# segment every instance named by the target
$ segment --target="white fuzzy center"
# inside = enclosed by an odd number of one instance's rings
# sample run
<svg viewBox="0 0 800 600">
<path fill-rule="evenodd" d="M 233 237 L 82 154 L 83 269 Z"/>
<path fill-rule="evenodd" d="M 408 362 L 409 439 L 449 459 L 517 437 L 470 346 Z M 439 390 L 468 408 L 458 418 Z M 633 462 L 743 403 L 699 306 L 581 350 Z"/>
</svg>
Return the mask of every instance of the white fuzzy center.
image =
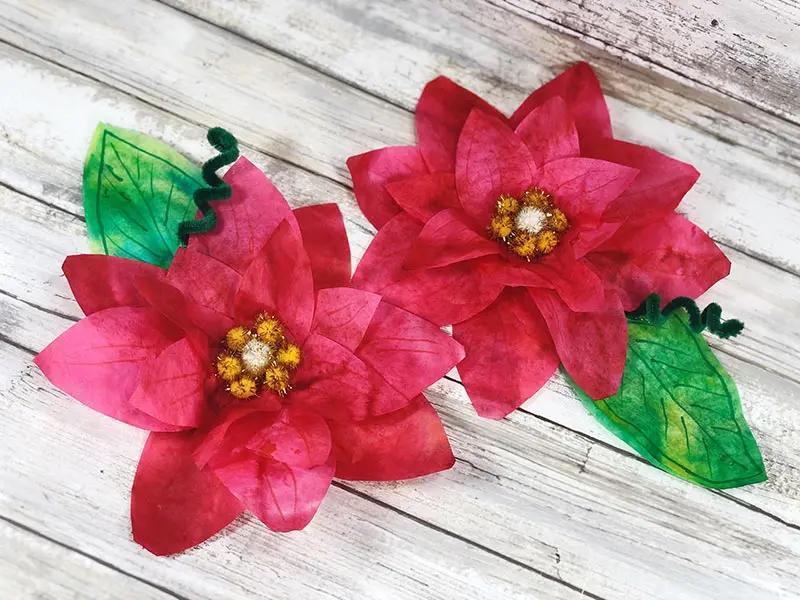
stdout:
<svg viewBox="0 0 800 600">
<path fill-rule="evenodd" d="M 257 339 L 252 339 L 243 346 L 241 353 L 241 358 L 247 371 L 254 374 L 262 374 L 266 369 L 270 362 L 272 355 L 272 347 L 264 343 Z"/>
<path fill-rule="evenodd" d="M 526 206 L 521 208 L 516 217 L 515 224 L 517 229 L 523 230 L 531 234 L 537 234 L 543 229 L 546 219 L 546 215 L 543 211 L 536 207 L 530 206 Z"/>
</svg>

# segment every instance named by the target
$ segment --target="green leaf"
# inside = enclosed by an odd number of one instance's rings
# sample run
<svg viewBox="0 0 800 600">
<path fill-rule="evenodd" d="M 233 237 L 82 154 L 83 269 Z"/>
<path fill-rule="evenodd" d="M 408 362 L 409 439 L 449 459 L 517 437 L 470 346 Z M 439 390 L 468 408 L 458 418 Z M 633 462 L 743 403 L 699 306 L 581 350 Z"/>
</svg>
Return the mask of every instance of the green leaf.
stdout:
<svg viewBox="0 0 800 600">
<path fill-rule="evenodd" d="M 735 383 L 716 358 L 702 335 L 693 333 L 682 310 L 671 315 L 662 326 L 655 326 L 644 320 L 629 320 L 629 338 L 627 359 L 621 385 L 617 394 L 602 401 L 594 401 L 567 376 L 570 383 L 588 410 L 609 429 L 653 464 L 676 476 L 708 488 L 730 488 L 766 481 L 766 473 L 759 449 L 743 416 Z"/>
<path fill-rule="evenodd" d="M 83 185 L 85 213 L 91 248 L 94 252 L 134 259 L 168 268 L 179 243 L 177 234 L 178 224 L 191 216 L 196 208 L 192 199 L 194 191 L 203 185 L 201 169 L 166 144 L 143 134 L 102 124 L 95 131 L 85 163 Z"/>
</svg>

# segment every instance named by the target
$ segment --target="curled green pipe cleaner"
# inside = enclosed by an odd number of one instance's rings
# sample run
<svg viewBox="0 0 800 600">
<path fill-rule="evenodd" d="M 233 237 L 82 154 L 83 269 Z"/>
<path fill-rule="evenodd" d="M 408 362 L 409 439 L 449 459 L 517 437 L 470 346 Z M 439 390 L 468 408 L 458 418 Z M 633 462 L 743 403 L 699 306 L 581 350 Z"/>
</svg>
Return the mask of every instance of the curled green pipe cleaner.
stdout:
<svg viewBox="0 0 800 600">
<path fill-rule="evenodd" d="M 644 318 L 651 323 L 658 326 L 662 325 L 670 315 L 679 309 L 683 308 L 688 313 L 690 329 L 699 334 L 705 329 L 721 338 L 726 339 L 738 335 L 744 329 L 744 323 L 736 319 L 721 320 L 722 308 L 717 303 L 711 303 L 701 312 L 697 305 L 690 297 L 677 297 L 665 305 L 662 311 L 660 295 L 652 292 L 636 310 L 625 313 L 629 319 L 639 319 Z"/>
<path fill-rule="evenodd" d="M 238 142 L 232 134 L 220 127 L 215 127 L 210 129 L 207 135 L 207 141 L 220 153 L 203 164 L 202 171 L 204 181 L 210 186 L 197 189 L 193 195 L 193 199 L 203 216 L 199 219 L 189 220 L 181 222 L 178 227 L 178 236 L 182 246 L 187 246 L 189 236 L 208 232 L 214 229 L 217 223 L 217 216 L 210 204 L 211 201 L 225 200 L 231 196 L 232 191 L 229 185 L 216 174 L 217 169 L 234 162 L 239 156 Z"/>
</svg>

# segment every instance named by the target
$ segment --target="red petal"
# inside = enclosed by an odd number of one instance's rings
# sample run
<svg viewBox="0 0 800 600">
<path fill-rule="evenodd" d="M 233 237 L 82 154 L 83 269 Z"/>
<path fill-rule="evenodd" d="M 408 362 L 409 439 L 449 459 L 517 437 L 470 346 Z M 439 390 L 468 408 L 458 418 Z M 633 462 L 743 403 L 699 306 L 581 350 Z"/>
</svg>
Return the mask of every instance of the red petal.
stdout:
<svg viewBox="0 0 800 600">
<path fill-rule="evenodd" d="M 396 204 L 386 189 L 388 183 L 414 175 L 428 173 L 419 148 L 410 146 L 383 148 L 348 158 L 347 163 L 353 183 L 353 190 L 360 208 L 368 220 L 378 229 L 384 226 L 392 217 L 401 212 L 401 208 Z"/>
<path fill-rule="evenodd" d="M 307 469 L 289 466 L 283 463 L 262 458 L 250 458 L 232 463 L 213 471 L 217 476 L 234 495 L 270 529 L 277 532 L 284 532 L 303 529 L 311 520 L 316 513 L 330 486 L 335 468 L 333 456 L 326 464 Z"/>
<path fill-rule="evenodd" d="M 559 96 L 563 98 L 569 112 L 575 123 L 582 145 L 586 139 L 601 137 L 612 138 L 611 122 L 601 87 L 593 70 L 587 63 L 582 62 L 575 65 L 533 92 L 516 111 L 510 120 L 512 127 L 517 127 L 530 112 L 554 97 Z"/>
<path fill-rule="evenodd" d="M 403 268 L 403 264 L 415 240 L 422 229 L 422 225 L 408 215 L 401 213 L 394 217 L 383 227 L 379 231 L 370 244 L 358 265 L 352 280 L 352 285 L 361 289 L 378 293 L 387 286 L 398 281 L 407 275 L 407 271 Z"/>
<path fill-rule="evenodd" d="M 543 166 L 537 185 L 552 195 L 554 203 L 576 224 L 587 222 L 599 222 L 607 206 L 625 190 L 637 176 L 638 170 L 618 164 L 595 159 L 579 158 L 568 158 L 550 162 Z"/>
<path fill-rule="evenodd" d="M 145 306 L 146 302 L 141 296 L 135 284 L 136 279 L 145 278 L 159 280 L 164 277 L 166 271 L 153 265 L 136 260 L 93 254 L 68 256 L 63 263 L 62 270 L 67 278 L 76 300 L 86 316 L 108 308 L 124 306 L 138 307 Z"/>
<path fill-rule="evenodd" d="M 140 383 L 130 400 L 130 404 L 163 422 L 182 427 L 197 427 L 201 424 L 206 406 L 205 382 L 209 372 L 209 359 L 207 350 L 202 356 L 198 356 L 197 347 L 186 337 L 168 347 L 155 358 L 142 367 Z"/>
<path fill-rule="evenodd" d="M 165 555 L 183 551 L 204 541 L 215 534 L 235 519 L 242 511 L 241 505 L 213 474 L 198 469 L 192 458 L 192 452 L 201 438 L 193 432 L 167 434 L 163 433 L 151 433 L 141 455 L 132 489 L 131 506 L 131 519 L 134 540 L 153 554 Z"/>
<path fill-rule="evenodd" d="M 34 361 L 44 374 L 54 385 L 92 409 L 131 425 L 154 431 L 172 431 L 180 428 L 161 422 L 131 405 L 130 398 L 139 384 L 142 368 L 177 338 L 180 334 L 171 324 L 150 308 L 117 307 L 94 313 L 75 324 L 35 357 Z"/>
<path fill-rule="evenodd" d="M 606 308 L 597 312 L 573 312 L 552 291 L 531 289 L 528 291 L 534 299 L 550 331 L 559 357 L 565 368 L 581 389 L 594 399 L 600 399 L 613 395 L 619 387 L 626 359 L 627 345 L 627 322 L 621 303 L 614 292 L 607 291 Z"/>
<path fill-rule="evenodd" d="M 315 289 L 319 290 L 324 288 L 345 286 L 349 284 L 351 273 L 351 261 L 350 248 L 341 212 L 336 204 L 328 203 L 296 209 L 294 213 L 300 228 L 304 246 L 309 256 Z"/>
<path fill-rule="evenodd" d="M 331 453 L 331 435 L 326 421 L 321 417 L 313 413 L 292 407 L 288 407 L 282 411 L 270 425 L 257 432 L 247 443 L 247 449 L 260 456 L 267 457 L 292 467 L 309 468 L 324 464 L 328 461 Z"/>
<path fill-rule="evenodd" d="M 288 329 L 294 342 L 301 345 L 310 330 L 314 311 L 314 294 L 313 279 L 309 258 L 303 246 L 299 232 L 293 228 L 289 221 L 284 221 L 273 233 L 245 274 L 236 299 L 236 314 L 239 321 L 249 321 L 262 312 L 274 313 Z"/>
<path fill-rule="evenodd" d="M 651 292 L 659 293 L 665 302 L 679 296 L 697 297 L 730 273 L 730 261 L 708 235 L 681 215 L 671 213 L 661 220 L 643 224 L 633 222 L 622 226 L 615 236 L 587 257 L 606 281 L 606 285 L 611 286 L 617 291 L 626 310 L 634 310 Z"/>
<path fill-rule="evenodd" d="M 383 289 L 381 293 L 386 301 L 420 316 L 440 326 L 460 322 L 483 310 L 500 294 L 505 285 L 488 275 L 487 269 L 493 257 L 485 257 L 441 267 L 411 271 L 400 281 Z"/>
<path fill-rule="evenodd" d="M 563 99 L 556 95 L 530 112 L 515 129 L 516 134 L 522 139 L 528 148 L 536 165 L 541 167 L 545 163 L 562 158 L 577 157 L 581 155 L 577 131 Z"/>
<path fill-rule="evenodd" d="M 561 243 L 569 245 L 572 254 L 575 258 L 580 259 L 595 249 L 613 236 L 621 226 L 621 223 L 609 222 L 595 226 L 594 224 L 581 225 L 571 228 Z"/>
<path fill-rule="evenodd" d="M 336 477 L 349 480 L 386 481 L 409 479 L 449 469 L 456 462 L 440 419 L 431 405 L 423 395 L 419 395 L 405 408 L 380 417 L 375 417 L 359 422 L 331 423 L 331 432 L 334 442 L 334 453 L 336 457 Z"/>
<path fill-rule="evenodd" d="M 453 326 L 453 337 L 463 344 L 467 352 L 466 357 L 457 367 L 468 394 L 478 414 L 484 417 L 499 419 L 504 417 L 520 406 L 543 386 L 558 367 L 559 361 L 549 332 L 540 312 L 523 288 L 507 288 L 497 301 L 480 313 L 468 320 Z"/>
<path fill-rule="evenodd" d="M 432 217 L 426 224 L 412 247 L 404 266 L 409 269 L 429 268 L 443 266 L 492 254 L 502 253 L 501 245 L 477 233 L 464 221 L 461 210 L 447 209 Z"/>
<path fill-rule="evenodd" d="M 465 356 L 461 345 L 435 325 L 415 315 L 382 302 L 377 310 L 367 333 L 355 354 L 373 368 L 396 389 L 410 400 L 443 376 Z"/>
<path fill-rule="evenodd" d="M 442 210 L 449 208 L 461 208 L 455 185 L 455 177 L 453 173 L 431 173 L 433 174 L 417 175 L 387 184 L 386 189 L 401 208 L 410 215 L 423 223 Z"/>
<path fill-rule="evenodd" d="M 186 298 L 198 306 L 231 317 L 234 313 L 234 300 L 242 279 L 239 273 L 217 260 L 200 252 L 185 248 L 178 248 L 167 274 L 167 281 L 172 285 L 181 290 Z"/>
<path fill-rule="evenodd" d="M 506 121 L 502 113 L 474 94 L 445 77 L 441 76 L 428 83 L 423 90 L 416 108 L 416 123 L 418 142 L 426 163 L 431 171 L 454 172 L 456 163 L 455 158 L 458 141 L 465 123 L 473 110 L 479 110 L 488 115 Z"/>
<path fill-rule="evenodd" d="M 370 415 L 380 415 L 406 406 L 409 400 L 395 389 L 376 371 L 344 347 L 317 333 L 310 333 L 303 348 L 303 359 L 295 375 L 293 385 L 296 389 L 291 390 L 288 398 L 292 405 L 306 408 L 328 419 L 339 420 L 361 420 Z"/>
<path fill-rule="evenodd" d="M 218 223 L 215 229 L 211 232 L 190 237 L 189 248 L 206 254 L 215 258 L 241 273 L 247 270 L 249 264 L 259 252 L 270 235 L 281 222 L 288 219 L 293 228 L 298 229 L 293 213 L 283 196 L 266 177 L 262 171 L 242 156 L 228 171 L 223 179 L 232 186 L 232 195 L 229 199 L 212 203 L 217 215 Z"/>
<path fill-rule="evenodd" d="M 597 139 L 582 145 L 583 155 L 625 165 L 639 170 L 639 174 L 630 186 L 608 206 L 604 214 L 605 219 L 616 220 L 645 215 L 650 216 L 663 212 L 670 212 L 676 208 L 684 196 L 698 179 L 699 173 L 693 166 L 674 159 L 647 147 L 612 139 Z"/>
<path fill-rule="evenodd" d="M 352 288 L 329 288 L 318 293 L 313 330 L 343 346 L 350 351 L 354 352 L 363 339 L 381 299 L 379 295 Z"/>
<path fill-rule="evenodd" d="M 517 196 L 533 185 L 536 166 L 525 144 L 503 121 L 476 110 L 468 117 L 458 142 L 455 175 L 459 198 L 465 210 L 478 226 L 488 226 L 498 197 L 502 194 Z"/>
</svg>

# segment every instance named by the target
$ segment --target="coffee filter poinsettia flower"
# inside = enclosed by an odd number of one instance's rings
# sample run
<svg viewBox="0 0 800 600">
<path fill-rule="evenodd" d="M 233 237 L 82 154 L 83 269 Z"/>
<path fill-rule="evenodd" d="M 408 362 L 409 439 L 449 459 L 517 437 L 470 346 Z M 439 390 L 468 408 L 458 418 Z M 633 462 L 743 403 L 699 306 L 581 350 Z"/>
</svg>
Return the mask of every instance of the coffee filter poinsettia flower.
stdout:
<svg viewBox="0 0 800 600">
<path fill-rule="evenodd" d="M 562 363 L 575 382 L 596 400 L 614 394 L 619 385 L 626 357 L 627 327 L 624 311 L 634 309 L 653 291 L 666 301 L 677 296 L 696 297 L 729 272 L 730 262 L 704 232 L 674 210 L 699 176 L 695 168 L 646 147 L 613 139 L 609 114 L 598 82 L 590 66 L 581 62 L 531 94 L 509 119 L 478 97 L 442 76 L 427 84 L 416 107 L 417 146 L 378 149 L 347 160 L 357 199 L 365 215 L 379 231 L 355 273 L 353 283 L 440 325 L 453 324 L 453 336 L 464 345 L 467 355 L 457 368 L 479 415 L 503 418 L 535 393 Z"/>
<path fill-rule="evenodd" d="M 341 215 L 333 203 L 293 210 L 261 172 L 243 157 L 225 175 L 233 197 L 217 204 L 218 226 L 212 233 L 191 237 L 188 247 L 179 249 L 167 271 L 142 262 L 101 255 L 68 256 L 63 270 L 86 316 L 41 352 L 34 360 L 51 382 L 86 405 L 113 418 L 150 431 L 132 488 L 131 513 L 134 539 L 156 555 L 174 553 L 196 545 L 222 529 L 246 508 L 276 532 L 300 529 L 310 522 L 334 477 L 363 480 L 394 480 L 420 476 L 449 468 L 455 462 L 439 417 L 421 392 L 464 358 L 461 346 L 432 323 L 383 301 L 374 293 L 350 287 L 350 251 Z"/>
</svg>

